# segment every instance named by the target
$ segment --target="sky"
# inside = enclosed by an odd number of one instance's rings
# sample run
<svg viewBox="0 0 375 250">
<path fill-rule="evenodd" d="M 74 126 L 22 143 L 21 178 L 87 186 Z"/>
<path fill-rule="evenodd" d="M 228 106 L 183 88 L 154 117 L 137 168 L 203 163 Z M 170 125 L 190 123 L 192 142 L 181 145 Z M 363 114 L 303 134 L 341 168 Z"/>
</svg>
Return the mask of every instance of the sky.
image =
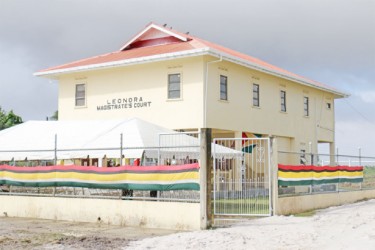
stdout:
<svg viewBox="0 0 375 250">
<path fill-rule="evenodd" d="M 340 154 L 358 154 L 359 147 L 363 156 L 375 156 L 375 0 L 233 0 L 229 1 L 213 0 L 127 0 L 0 0 L 0 106 L 7 111 L 12 110 L 26 120 L 44 120 L 57 110 L 58 83 L 45 78 L 33 76 L 36 71 L 80 59 L 118 50 L 134 35 L 141 30 L 151 21 L 162 25 L 166 23 L 172 28 L 230 48 L 261 59 L 282 68 L 333 87 L 351 95 L 349 98 L 339 99 L 335 101 L 336 123 L 336 144 Z"/>
</svg>

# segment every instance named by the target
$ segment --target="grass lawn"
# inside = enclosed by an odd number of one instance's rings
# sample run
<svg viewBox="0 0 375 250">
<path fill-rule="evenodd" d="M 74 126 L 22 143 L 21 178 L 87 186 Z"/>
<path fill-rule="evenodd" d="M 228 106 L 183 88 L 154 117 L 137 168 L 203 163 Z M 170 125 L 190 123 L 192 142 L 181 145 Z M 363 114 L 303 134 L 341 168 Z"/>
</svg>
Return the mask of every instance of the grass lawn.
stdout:
<svg viewBox="0 0 375 250">
<path fill-rule="evenodd" d="M 262 197 L 261 198 L 257 198 L 235 199 L 217 199 L 215 203 L 212 200 L 212 208 L 216 207 L 216 213 L 225 214 L 234 214 L 232 215 L 241 214 L 269 214 L 269 201 L 268 197 Z"/>
</svg>

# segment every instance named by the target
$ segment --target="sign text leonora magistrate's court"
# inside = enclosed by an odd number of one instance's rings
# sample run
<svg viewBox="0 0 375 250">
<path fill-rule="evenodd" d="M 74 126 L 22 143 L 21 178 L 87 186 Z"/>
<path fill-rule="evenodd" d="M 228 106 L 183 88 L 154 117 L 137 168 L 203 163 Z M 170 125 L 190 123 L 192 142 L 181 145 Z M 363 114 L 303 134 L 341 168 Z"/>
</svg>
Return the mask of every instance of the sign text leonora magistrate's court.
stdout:
<svg viewBox="0 0 375 250">
<path fill-rule="evenodd" d="M 107 99 L 106 104 L 98 106 L 97 105 L 97 110 L 100 111 L 107 110 L 126 109 L 139 108 L 143 108 L 150 107 L 151 105 L 151 101 L 143 101 L 143 97 L 132 97 L 130 98 L 119 98 Z"/>
</svg>

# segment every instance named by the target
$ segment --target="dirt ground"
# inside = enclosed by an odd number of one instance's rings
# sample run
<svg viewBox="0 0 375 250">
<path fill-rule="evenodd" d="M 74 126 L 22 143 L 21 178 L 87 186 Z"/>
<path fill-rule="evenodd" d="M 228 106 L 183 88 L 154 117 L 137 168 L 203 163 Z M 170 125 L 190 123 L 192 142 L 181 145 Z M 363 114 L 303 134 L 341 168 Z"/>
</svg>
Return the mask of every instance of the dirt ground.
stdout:
<svg viewBox="0 0 375 250">
<path fill-rule="evenodd" d="M 98 223 L 85 223 L 47 220 L 3 217 L 0 217 L 0 250 L 17 249 L 50 249 L 54 250 L 59 249 L 125 249 L 129 242 L 146 238 L 176 233 L 178 231 L 167 230 L 134 228 L 105 225 Z"/>
</svg>

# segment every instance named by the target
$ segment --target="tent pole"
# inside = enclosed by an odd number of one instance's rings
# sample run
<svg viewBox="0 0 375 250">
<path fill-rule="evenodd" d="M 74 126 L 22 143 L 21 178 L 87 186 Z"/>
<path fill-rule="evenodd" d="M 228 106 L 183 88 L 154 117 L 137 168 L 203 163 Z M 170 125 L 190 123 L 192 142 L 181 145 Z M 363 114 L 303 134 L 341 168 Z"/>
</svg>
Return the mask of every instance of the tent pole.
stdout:
<svg viewBox="0 0 375 250">
<path fill-rule="evenodd" d="M 122 162 L 123 152 L 123 135 L 121 132 L 120 137 L 120 166 L 122 166 Z"/>
<path fill-rule="evenodd" d="M 58 164 L 57 163 L 57 134 L 55 134 L 54 149 L 54 165 Z"/>
<path fill-rule="evenodd" d="M 57 134 L 55 134 L 54 143 L 54 164 L 56 167 L 57 163 Z M 56 187 L 57 186 L 53 187 L 53 196 L 57 195 L 56 194 Z"/>
<path fill-rule="evenodd" d="M 161 165 L 160 160 L 161 162 L 160 152 L 161 142 L 160 144 L 161 134 L 159 134 L 158 137 L 158 154 L 157 165 L 161 166 L 159 165 Z"/>
</svg>

